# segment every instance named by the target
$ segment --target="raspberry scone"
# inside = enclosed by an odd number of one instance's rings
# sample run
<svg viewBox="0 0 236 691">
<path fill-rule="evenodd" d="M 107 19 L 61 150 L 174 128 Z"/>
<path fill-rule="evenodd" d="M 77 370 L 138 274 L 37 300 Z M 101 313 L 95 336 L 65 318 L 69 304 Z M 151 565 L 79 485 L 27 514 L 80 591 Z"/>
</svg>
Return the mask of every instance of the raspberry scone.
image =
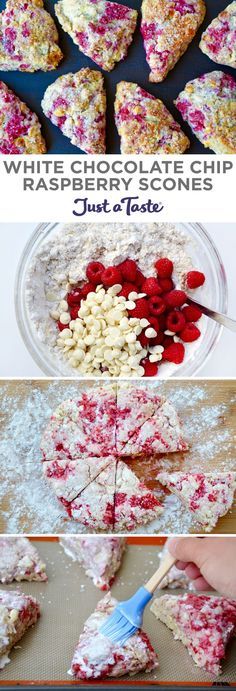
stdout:
<svg viewBox="0 0 236 691">
<path fill-rule="evenodd" d="M 31 625 L 35 624 L 40 614 L 39 604 L 35 598 L 26 595 L 18 591 L 8 591 L 0 590 L 0 670 L 10 661 L 8 655 L 10 651 L 22 637 L 26 631 Z"/>
<path fill-rule="evenodd" d="M 201 40 L 199 45 L 202 52 L 215 62 L 235 68 L 236 68 L 236 0 L 234 0 L 215 18 L 207 28 L 202 35 Z"/>
<path fill-rule="evenodd" d="M 46 147 L 45 142 L 41 134 L 41 127 L 37 115 L 30 110 L 25 103 L 20 100 L 8 87 L 4 82 L 0 81 L 0 153 L 13 155 L 18 154 L 41 154 L 46 153 Z"/>
<path fill-rule="evenodd" d="M 136 84 L 123 81 L 117 84 L 115 104 L 115 116 L 116 124 L 121 140 L 121 154 L 140 154 L 171 153 L 175 154 L 182 153 L 188 148 L 189 144 L 188 139 L 161 100 L 157 99 Z"/>
<path fill-rule="evenodd" d="M 113 69 L 116 63 L 125 58 L 128 48 L 131 43 L 137 20 L 137 11 L 119 3 L 102 0 L 63 0 L 59 0 L 55 6 L 56 15 L 64 30 L 69 33 L 74 42 L 84 54 L 88 56 L 103 69 L 109 71 Z"/>
<path fill-rule="evenodd" d="M 64 499 L 67 501 L 71 501 L 77 497 L 85 488 L 89 483 L 93 481 L 99 473 L 103 470 L 114 460 L 114 456 L 105 456 L 107 457 L 80 458 L 75 460 L 61 459 L 50 461 L 44 461 L 42 465 L 44 476 L 54 492 L 59 499 Z"/>
<path fill-rule="evenodd" d="M 190 594 L 186 594 L 182 596 L 166 595 L 154 600 L 151 606 L 151 610 L 156 617 L 173 631 L 174 638 L 181 641 L 186 646 L 189 653 L 198 667 L 204 668 L 211 676 L 216 677 L 221 673 L 221 660 L 225 658 L 225 654 L 227 643 L 234 634 L 236 630 L 236 601 L 221 597 Z"/>
<path fill-rule="evenodd" d="M 46 89 L 42 102 L 42 108 L 46 116 L 51 120 L 53 124 L 59 127 L 64 135 L 69 138 L 72 144 L 89 154 L 105 154 L 106 99 L 106 95 L 103 83 L 103 75 L 97 71 L 87 68 L 83 68 L 76 73 L 69 73 L 61 76 Z"/>
<path fill-rule="evenodd" d="M 177 412 L 172 404 L 168 401 L 163 400 L 162 405 L 158 408 L 157 412 L 138 429 L 136 431 L 125 445 L 122 452 L 122 456 L 139 455 L 145 455 L 149 456 L 153 454 L 166 453 L 188 450 L 188 446 L 183 437 L 180 421 Z"/>
<path fill-rule="evenodd" d="M 25 537 L 0 536 L 0 583 L 10 583 L 13 581 L 47 581 L 46 568 L 33 544 Z"/>
<path fill-rule="evenodd" d="M 145 389 L 132 387 L 126 383 L 119 385 L 117 395 L 117 407 L 116 430 L 116 439 L 117 451 L 122 454 L 122 450 L 124 445 L 132 436 L 155 412 L 161 403 L 161 398 L 155 394 L 152 390 L 149 391 Z"/>
<path fill-rule="evenodd" d="M 18 70 L 26 72 L 33 72 L 39 70 L 47 71 L 55 69 L 63 57 L 63 55 L 58 45 L 58 33 L 54 21 L 48 12 L 44 9 L 43 0 L 7 0 L 6 8 L 0 15 L 0 69 L 5 71 L 14 70 Z"/>
<path fill-rule="evenodd" d="M 66 535 L 60 537 L 60 543 L 64 549 L 65 553 L 75 561 L 79 562 L 84 568 L 87 575 L 92 579 L 95 586 L 102 590 L 108 590 L 114 581 L 116 573 L 120 567 L 123 555 L 126 545 L 126 538 L 106 536 L 91 536 L 85 537 Z"/>
<path fill-rule="evenodd" d="M 184 89 L 177 97 L 175 104 L 182 116 L 188 123 L 195 135 L 205 147 L 210 147 L 217 155 L 222 153 L 229 154 L 236 153 L 236 129 L 235 125 L 236 111 L 236 82 L 233 77 L 221 71 L 213 71 L 191 81 L 187 83 Z"/>
<path fill-rule="evenodd" d="M 115 533 L 134 530 L 137 526 L 145 524 L 157 518 L 162 512 L 162 506 L 155 496 L 136 476 L 125 463 L 119 461 L 117 465 L 115 495 L 115 520 L 114 527 Z"/>
<path fill-rule="evenodd" d="M 109 466 L 98 475 L 95 480 L 88 485 L 80 494 L 77 498 L 70 502 L 63 499 L 61 501 L 65 508 L 70 518 L 79 522 L 91 531 L 103 531 L 112 532 L 114 524 L 114 503 L 115 489 L 116 461 L 114 460 Z"/>
<path fill-rule="evenodd" d="M 175 473 L 160 472 L 157 477 L 158 481 L 165 486 L 179 498 L 187 509 L 194 514 L 194 516 L 203 529 L 207 532 L 211 531 L 217 523 L 218 519 L 226 514 L 232 506 L 236 484 L 236 473 L 231 472 L 193 473 L 173 472 Z"/>
<path fill-rule="evenodd" d="M 168 588 L 172 589 L 179 588 L 185 588 L 185 589 L 189 587 L 190 582 L 184 570 L 180 571 L 174 564 L 164 578 L 163 578 L 158 587 L 162 589 Z M 166 542 L 164 547 L 160 553 L 159 557 L 161 562 L 164 557 L 169 553 L 167 544 Z"/>
<path fill-rule="evenodd" d="M 175 65 L 179 59 L 187 49 L 204 18 L 206 10 L 204 0 L 143 0 L 142 5 L 142 13 L 141 32 L 143 37 L 146 54 L 146 58 L 151 70 L 149 77 L 150 82 L 160 82 L 165 79 L 168 73 Z"/>
<path fill-rule="evenodd" d="M 129 638 L 123 646 L 113 642 L 108 638 L 102 635 L 99 630 L 108 617 L 113 611 L 117 604 L 117 600 L 107 593 L 103 599 L 99 601 L 93 614 L 89 617 L 85 623 L 83 632 L 81 635 L 73 656 L 70 673 L 75 679 L 82 680 L 97 680 L 111 677 L 115 678 L 126 675 L 133 675 L 142 671 L 149 672 L 158 667 L 158 658 L 148 638 L 147 634 L 140 629 L 131 637 Z"/>
</svg>

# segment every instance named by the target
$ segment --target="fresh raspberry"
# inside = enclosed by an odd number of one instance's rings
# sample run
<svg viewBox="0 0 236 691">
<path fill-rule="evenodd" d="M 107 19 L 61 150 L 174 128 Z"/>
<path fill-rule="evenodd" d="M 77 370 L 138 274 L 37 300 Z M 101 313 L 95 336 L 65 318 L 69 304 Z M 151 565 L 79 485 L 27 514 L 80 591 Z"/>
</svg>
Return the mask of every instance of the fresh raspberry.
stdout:
<svg viewBox="0 0 236 691">
<path fill-rule="evenodd" d="M 166 328 L 166 314 L 162 313 L 164 314 L 159 315 L 158 318 L 159 326 L 160 330 L 164 332 Z"/>
<path fill-rule="evenodd" d="M 102 283 L 106 286 L 110 287 L 114 285 L 115 284 L 122 284 L 122 276 L 121 272 L 119 268 L 115 266 L 110 266 L 102 272 L 101 277 Z"/>
<path fill-rule="evenodd" d="M 170 307 L 179 307 L 183 306 L 186 301 L 187 297 L 185 292 L 181 290 L 173 290 L 166 294 L 164 299 L 167 306 Z"/>
<path fill-rule="evenodd" d="M 145 334 L 144 330 L 138 337 L 138 339 L 141 344 L 143 348 L 147 348 L 145 347 L 149 344 L 149 340 Z"/>
<path fill-rule="evenodd" d="M 187 287 L 190 289 L 194 289 L 199 287 L 203 285 L 205 281 L 205 277 L 204 273 L 198 271 L 192 270 L 187 273 L 186 278 Z"/>
<path fill-rule="evenodd" d="M 171 291 L 174 287 L 174 284 L 171 278 L 159 278 L 158 281 L 161 289 L 163 293 Z"/>
<path fill-rule="evenodd" d="M 138 269 L 137 268 L 135 282 L 138 287 L 141 287 L 144 281 L 145 281 L 145 277 L 143 273 Z"/>
<path fill-rule="evenodd" d="M 122 289 L 119 294 L 119 296 L 123 296 L 127 298 L 128 298 L 129 293 L 134 292 L 138 293 L 137 292 L 137 287 L 136 285 L 132 283 L 124 282 L 122 288 Z"/>
<path fill-rule="evenodd" d="M 163 345 L 165 349 L 166 348 L 174 343 L 173 338 L 173 336 L 166 336 L 165 334 L 164 339 L 162 345 Z"/>
<path fill-rule="evenodd" d="M 195 322 L 199 320 L 202 315 L 202 313 L 200 309 L 196 306 L 192 305 L 188 305 L 184 307 L 182 311 L 187 322 Z"/>
<path fill-rule="evenodd" d="M 74 307 L 76 305 L 80 305 L 82 294 L 82 289 L 75 287 L 68 293 L 66 298 L 67 302 L 70 307 Z"/>
<path fill-rule="evenodd" d="M 94 292 L 94 285 L 91 283 L 86 283 L 82 286 L 81 291 L 81 297 L 85 299 L 90 292 Z"/>
<path fill-rule="evenodd" d="M 151 339 L 151 346 L 158 345 L 162 345 L 164 340 L 164 335 L 162 331 L 157 331 L 157 335 L 156 337 Z"/>
<path fill-rule="evenodd" d="M 155 277 L 151 277 L 146 279 L 142 285 L 142 292 L 146 293 L 149 296 L 153 296 L 160 295 L 161 291 L 160 286 L 158 281 Z"/>
<path fill-rule="evenodd" d="M 86 271 L 86 275 L 89 281 L 95 285 L 102 283 L 102 281 L 101 277 L 103 272 L 105 268 L 103 264 L 99 262 L 90 262 L 87 267 Z"/>
<path fill-rule="evenodd" d="M 182 312 L 178 310 L 171 310 L 167 316 L 166 323 L 167 329 L 173 332 L 177 332 L 182 331 L 185 325 L 185 318 Z"/>
<path fill-rule="evenodd" d="M 152 363 L 147 359 L 143 359 L 140 364 L 144 368 L 145 372 L 143 376 L 145 376 L 149 377 L 157 375 L 158 370 L 158 366 L 157 363 Z"/>
<path fill-rule="evenodd" d="M 149 310 L 151 315 L 156 316 L 158 316 L 165 312 L 166 306 L 163 300 L 160 296 L 152 296 L 148 301 Z"/>
<path fill-rule="evenodd" d="M 74 320 L 78 318 L 79 305 L 76 306 L 70 309 L 70 312 L 71 320 Z"/>
<path fill-rule="evenodd" d="M 57 324 L 59 331 L 63 331 L 66 328 L 68 328 L 68 324 L 63 324 L 59 321 L 58 320 Z"/>
<path fill-rule="evenodd" d="M 129 310 L 129 313 L 130 317 L 133 317 L 141 319 L 142 318 L 146 318 L 148 319 L 149 312 L 148 303 L 145 298 L 141 298 L 137 300 L 135 308 L 131 310 Z"/>
<path fill-rule="evenodd" d="M 159 329 L 159 321 L 156 317 L 152 316 L 149 316 L 148 319 L 149 322 L 151 327 L 155 329 L 158 333 Z M 147 326 L 146 328 L 148 328 Z"/>
<path fill-rule="evenodd" d="M 200 337 L 201 333 L 197 326 L 191 322 L 188 322 L 184 328 L 180 333 L 180 338 L 185 342 L 192 342 L 196 340 Z"/>
<path fill-rule="evenodd" d="M 119 265 L 119 269 L 122 275 L 122 277 L 125 281 L 130 282 L 135 282 L 137 273 L 137 265 L 135 261 L 131 259 L 127 259 Z"/>
<path fill-rule="evenodd" d="M 156 268 L 158 273 L 158 277 L 163 278 L 168 278 L 172 275 L 173 269 L 173 262 L 167 258 L 160 258 L 155 264 L 155 268 Z"/>
<path fill-rule="evenodd" d="M 183 362 L 185 351 L 184 345 L 181 343 L 173 343 L 168 346 L 165 349 L 162 355 L 163 360 L 177 364 L 181 364 Z"/>
</svg>

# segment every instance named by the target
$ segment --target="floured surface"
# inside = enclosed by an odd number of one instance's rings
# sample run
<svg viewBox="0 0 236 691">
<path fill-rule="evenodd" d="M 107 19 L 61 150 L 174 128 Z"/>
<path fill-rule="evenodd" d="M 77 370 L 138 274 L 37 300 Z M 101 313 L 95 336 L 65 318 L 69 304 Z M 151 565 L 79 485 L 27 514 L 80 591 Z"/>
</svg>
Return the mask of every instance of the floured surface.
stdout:
<svg viewBox="0 0 236 691">
<path fill-rule="evenodd" d="M 1 429 L 0 456 L 0 532 L 25 533 L 80 532 L 79 524 L 69 520 L 43 479 L 40 461 L 40 438 L 51 413 L 60 402 L 99 385 L 89 382 L 79 382 L 75 384 L 68 381 L 57 382 L 43 381 L 0 382 L 0 423 Z M 138 460 L 132 461 L 132 469 L 150 490 L 157 489 L 155 478 L 159 470 L 208 470 L 236 470 L 235 439 L 235 381 L 200 381 L 192 382 L 175 380 L 171 382 L 143 381 L 138 380 L 138 387 L 154 387 L 156 392 L 169 398 L 177 410 L 183 423 L 183 431 L 192 446 L 188 452 L 168 455 L 144 462 Z M 197 530 L 188 512 L 180 506 L 180 502 L 160 489 L 157 494 L 158 498 L 165 501 L 165 510 L 160 518 L 141 530 L 149 533 L 158 532 L 164 534 L 172 532 L 182 533 Z M 236 504 L 231 512 L 219 521 L 215 532 L 226 533 L 236 532 Z"/>
<path fill-rule="evenodd" d="M 101 593 L 84 574 L 84 570 L 66 556 L 60 546 L 55 542 L 34 542 L 42 557 L 46 561 L 49 580 L 48 584 L 26 583 L 20 585 L 21 590 L 36 597 L 41 604 L 41 616 L 36 626 L 25 635 L 21 649 L 13 650 L 11 654 L 11 662 L 1 673 L 1 681 L 15 680 L 62 681 L 70 685 L 71 679 L 67 674 L 73 653 L 85 620 L 91 614 L 101 597 Z M 138 681 L 157 683 L 163 681 L 211 682 L 209 675 L 195 667 L 183 645 L 173 640 L 173 636 L 166 626 L 156 621 L 147 605 L 144 618 L 144 630 L 148 635 L 153 646 L 159 657 L 160 668 L 149 674 L 140 674 L 131 678 L 131 682 Z M 129 545 L 119 573 L 112 588 L 112 595 L 119 600 L 125 599 L 133 593 L 135 589 L 151 575 L 159 565 L 158 553 L 160 549 L 159 545 Z M 236 638 L 228 648 L 229 655 L 223 666 L 223 673 L 219 679 L 221 681 L 234 682 L 236 675 Z"/>
</svg>

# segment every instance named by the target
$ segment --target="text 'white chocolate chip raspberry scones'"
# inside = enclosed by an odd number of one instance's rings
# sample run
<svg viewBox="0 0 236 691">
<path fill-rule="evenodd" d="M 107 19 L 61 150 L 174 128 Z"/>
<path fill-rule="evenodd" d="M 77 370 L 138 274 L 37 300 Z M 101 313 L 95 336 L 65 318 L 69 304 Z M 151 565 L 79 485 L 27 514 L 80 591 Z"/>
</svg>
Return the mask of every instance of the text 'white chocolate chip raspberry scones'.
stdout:
<svg viewBox="0 0 236 691">
<path fill-rule="evenodd" d="M 44 9 L 43 0 L 7 0 L 6 8 L 0 15 L 0 70 L 18 70 L 26 72 L 33 72 L 39 70 L 47 71 L 55 69 L 61 60 L 63 55 L 58 45 L 58 33 L 54 21 L 48 12 Z"/>
<path fill-rule="evenodd" d="M 230 3 L 209 25 L 202 35 L 201 40 L 199 45 L 201 50 L 214 62 L 236 68 L 236 0 L 234 2 Z"/>
<path fill-rule="evenodd" d="M 27 105 L 18 98 L 7 86 L 4 82 L 0 81 L 0 153 L 13 155 L 18 154 L 41 154 L 46 153 L 46 147 L 45 142 L 41 134 L 41 127 L 37 115 L 30 110 Z"/>
<path fill-rule="evenodd" d="M 22 637 L 29 627 L 35 624 L 40 614 L 39 604 L 35 598 L 26 595 L 18 591 L 8 591 L 0 590 L 0 670 L 10 661 L 8 655 L 10 651 Z"/>
<path fill-rule="evenodd" d="M 185 134 L 181 130 L 180 126 L 174 119 L 161 100 L 157 99 L 136 84 L 123 81 L 117 85 L 115 104 L 115 118 L 116 124 L 121 140 L 121 154 L 128 154 L 183 153 L 189 146 L 189 141 Z"/>
<path fill-rule="evenodd" d="M 63 28 L 72 38 L 74 42 L 84 54 L 88 56 L 103 69 L 109 71 L 113 69 L 116 63 L 125 58 L 128 48 L 131 43 L 137 20 L 137 11 L 119 3 L 102 0 L 69 0 L 59 0 L 55 6 L 55 10 L 57 17 Z"/>
<path fill-rule="evenodd" d="M 47 577 L 45 569 L 45 565 L 42 561 L 34 545 L 25 537 L 20 536 L 16 537 L 7 535 L 9 536 L 0 536 L 0 583 L 10 583 L 13 581 L 47 581 Z"/>
<path fill-rule="evenodd" d="M 205 4 L 203 0 L 143 0 L 142 5 L 142 16 L 141 31 L 144 41 L 144 45 L 146 53 L 146 58 L 151 70 L 149 80 L 153 82 L 160 82 L 165 79 L 168 73 L 175 65 L 184 52 L 187 50 L 188 46 L 194 37 L 205 16 Z"/>
<path fill-rule="evenodd" d="M 176 596 L 167 594 L 155 599 L 151 606 L 151 610 L 156 617 L 173 631 L 174 638 L 181 641 L 186 647 L 189 653 L 197 666 L 205 669 L 211 676 L 216 677 L 221 673 L 221 661 L 226 655 L 226 648 L 229 641 L 236 631 L 236 601 L 223 597 L 189 594 Z"/>
<path fill-rule="evenodd" d="M 121 564 L 123 555 L 126 545 L 126 539 L 124 538 L 106 535 L 107 536 L 92 536 L 84 537 L 78 536 L 66 535 L 60 537 L 60 542 L 66 554 L 83 566 L 87 575 L 92 579 L 95 586 L 102 590 L 108 590 L 113 583 L 117 572 Z"/>
<path fill-rule="evenodd" d="M 221 71 L 213 71 L 191 81 L 187 83 L 184 89 L 178 96 L 175 103 L 183 118 L 187 121 L 193 132 L 203 145 L 210 148 L 217 154 L 225 153 L 230 154 L 236 153 L 236 82 L 233 77 Z"/>
<path fill-rule="evenodd" d="M 105 153 L 106 100 L 106 95 L 103 83 L 103 75 L 97 71 L 87 68 L 83 68 L 79 72 L 66 74 L 59 77 L 53 84 L 49 85 L 44 94 L 42 102 L 42 108 L 46 116 L 70 139 L 72 144 L 89 154 L 100 154 Z"/>
<path fill-rule="evenodd" d="M 98 680 L 107 677 L 119 677 L 127 674 L 132 675 L 142 671 L 149 672 L 158 667 L 158 659 L 146 633 L 140 629 L 122 645 L 113 642 L 107 637 L 101 634 L 99 630 L 108 617 L 113 611 L 117 604 L 117 600 L 107 593 L 103 599 L 99 601 L 93 614 L 89 617 L 85 623 L 83 632 L 76 647 L 72 661 L 70 673 L 75 679 L 82 680 Z"/>
</svg>

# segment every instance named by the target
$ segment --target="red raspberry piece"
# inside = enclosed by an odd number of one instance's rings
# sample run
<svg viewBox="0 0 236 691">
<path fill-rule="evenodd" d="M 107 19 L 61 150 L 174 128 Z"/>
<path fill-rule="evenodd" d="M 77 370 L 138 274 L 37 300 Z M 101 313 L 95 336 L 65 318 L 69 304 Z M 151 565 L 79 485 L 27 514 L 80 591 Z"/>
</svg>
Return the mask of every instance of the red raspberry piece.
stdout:
<svg viewBox="0 0 236 691">
<path fill-rule="evenodd" d="M 160 278 L 158 279 L 161 290 L 165 293 L 170 291 L 174 288 L 174 284 L 171 278 Z"/>
<path fill-rule="evenodd" d="M 119 294 L 119 296 L 123 296 L 127 298 L 130 292 L 136 292 L 137 294 L 137 287 L 136 285 L 132 283 L 124 282 L 122 288 L 122 289 Z"/>
<path fill-rule="evenodd" d="M 178 310 L 171 310 L 167 316 L 166 323 L 167 329 L 173 332 L 177 332 L 182 331 L 185 325 L 185 318 L 182 312 Z"/>
<path fill-rule="evenodd" d="M 70 312 L 71 320 L 74 320 L 78 318 L 78 315 L 79 305 L 76 306 L 72 308 L 71 308 Z"/>
<path fill-rule="evenodd" d="M 194 289 L 199 287 L 204 284 L 205 280 L 205 276 L 204 273 L 198 271 L 192 270 L 187 273 L 186 278 L 187 287 L 190 289 Z"/>
<path fill-rule="evenodd" d="M 141 298 L 137 300 L 135 308 L 131 310 L 129 310 L 129 313 L 130 317 L 135 317 L 140 319 L 143 318 L 147 318 L 148 320 L 149 310 L 148 303 L 145 298 Z"/>
<path fill-rule="evenodd" d="M 85 299 L 90 292 L 94 292 L 94 285 L 91 283 L 86 283 L 82 286 L 81 291 L 81 297 Z"/>
<path fill-rule="evenodd" d="M 68 324 L 65 325 L 63 324 L 59 321 L 58 320 L 57 324 L 59 331 L 62 331 L 66 328 L 68 328 Z"/>
<path fill-rule="evenodd" d="M 166 306 L 163 300 L 160 296 L 152 296 L 148 301 L 149 310 L 151 315 L 156 316 L 158 316 L 165 312 Z"/>
<path fill-rule="evenodd" d="M 131 259 L 128 259 L 118 265 L 121 272 L 122 276 L 123 279 L 128 282 L 135 282 L 137 273 L 137 265 L 135 261 Z"/>
<path fill-rule="evenodd" d="M 174 343 L 173 338 L 172 336 L 164 336 L 164 339 L 162 344 L 164 347 L 165 348 Z"/>
<path fill-rule="evenodd" d="M 158 331 L 156 337 L 151 339 L 151 343 L 150 341 L 151 346 L 158 345 L 162 345 L 164 340 L 164 335 L 162 331 Z"/>
<path fill-rule="evenodd" d="M 172 275 L 173 269 L 173 262 L 167 258 L 160 258 L 155 264 L 155 268 L 157 269 L 158 275 L 161 278 L 168 278 Z"/>
<path fill-rule="evenodd" d="M 103 272 L 105 268 L 103 264 L 99 262 L 90 262 L 87 267 L 86 271 L 86 275 L 89 281 L 95 285 L 99 285 L 102 281 L 101 277 Z"/>
<path fill-rule="evenodd" d="M 185 292 L 181 290 L 173 290 L 171 291 L 165 295 L 165 302 L 168 307 L 179 307 L 183 306 L 186 301 L 187 296 Z"/>
<path fill-rule="evenodd" d="M 149 343 L 149 340 L 145 334 L 144 330 L 138 337 L 138 339 L 144 349 Z M 152 340 L 153 342 L 153 339 Z"/>
<path fill-rule="evenodd" d="M 168 346 L 165 349 L 162 355 L 163 360 L 164 360 L 175 363 L 176 364 L 180 364 L 183 362 L 185 351 L 183 344 L 179 343 L 173 343 Z"/>
<path fill-rule="evenodd" d="M 160 286 L 158 281 L 155 277 L 151 277 L 146 279 L 142 285 L 142 292 L 146 293 L 149 296 L 153 296 L 160 295 L 161 291 Z"/>
<path fill-rule="evenodd" d="M 145 277 L 143 273 L 138 269 L 137 268 L 135 282 L 138 287 L 141 287 L 144 281 L 145 281 Z"/>
<path fill-rule="evenodd" d="M 156 317 L 152 316 L 150 316 L 149 315 L 148 320 L 152 328 L 153 327 L 158 333 L 159 329 L 159 321 Z M 147 328 L 149 327 L 144 327 Z"/>
<path fill-rule="evenodd" d="M 180 333 L 180 338 L 185 342 L 192 342 L 196 340 L 200 337 L 201 333 L 197 326 L 191 322 L 188 322 L 184 328 Z"/>
<path fill-rule="evenodd" d="M 159 326 L 160 330 L 164 332 L 166 328 L 166 314 L 162 314 L 158 316 L 158 318 Z"/>
<path fill-rule="evenodd" d="M 144 367 L 145 372 L 143 376 L 151 377 L 156 375 L 158 371 L 158 367 L 157 363 L 152 363 L 147 359 L 145 359 L 140 362 L 141 366 Z"/>
<path fill-rule="evenodd" d="M 115 266 L 111 266 L 107 268 L 102 272 L 101 277 L 102 283 L 106 286 L 110 287 L 114 285 L 115 284 L 122 284 L 122 276 L 121 272 L 119 268 Z"/>
<path fill-rule="evenodd" d="M 80 288 L 76 287 L 75 287 L 68 293 L 66 298 L 67 302 L 70 307 L 74 307 L 76 305 L 80 305 L 82 295 L 82 291 Z"/>
<path fill-rule="evenodd" d="M 196 306 L 192 305 L 188 305 L 184 307 L 182 311 L 187 322 L 195 322 L 199 320 L 202 315 L 202 313 L 200 309 Z"/>
</svg>

